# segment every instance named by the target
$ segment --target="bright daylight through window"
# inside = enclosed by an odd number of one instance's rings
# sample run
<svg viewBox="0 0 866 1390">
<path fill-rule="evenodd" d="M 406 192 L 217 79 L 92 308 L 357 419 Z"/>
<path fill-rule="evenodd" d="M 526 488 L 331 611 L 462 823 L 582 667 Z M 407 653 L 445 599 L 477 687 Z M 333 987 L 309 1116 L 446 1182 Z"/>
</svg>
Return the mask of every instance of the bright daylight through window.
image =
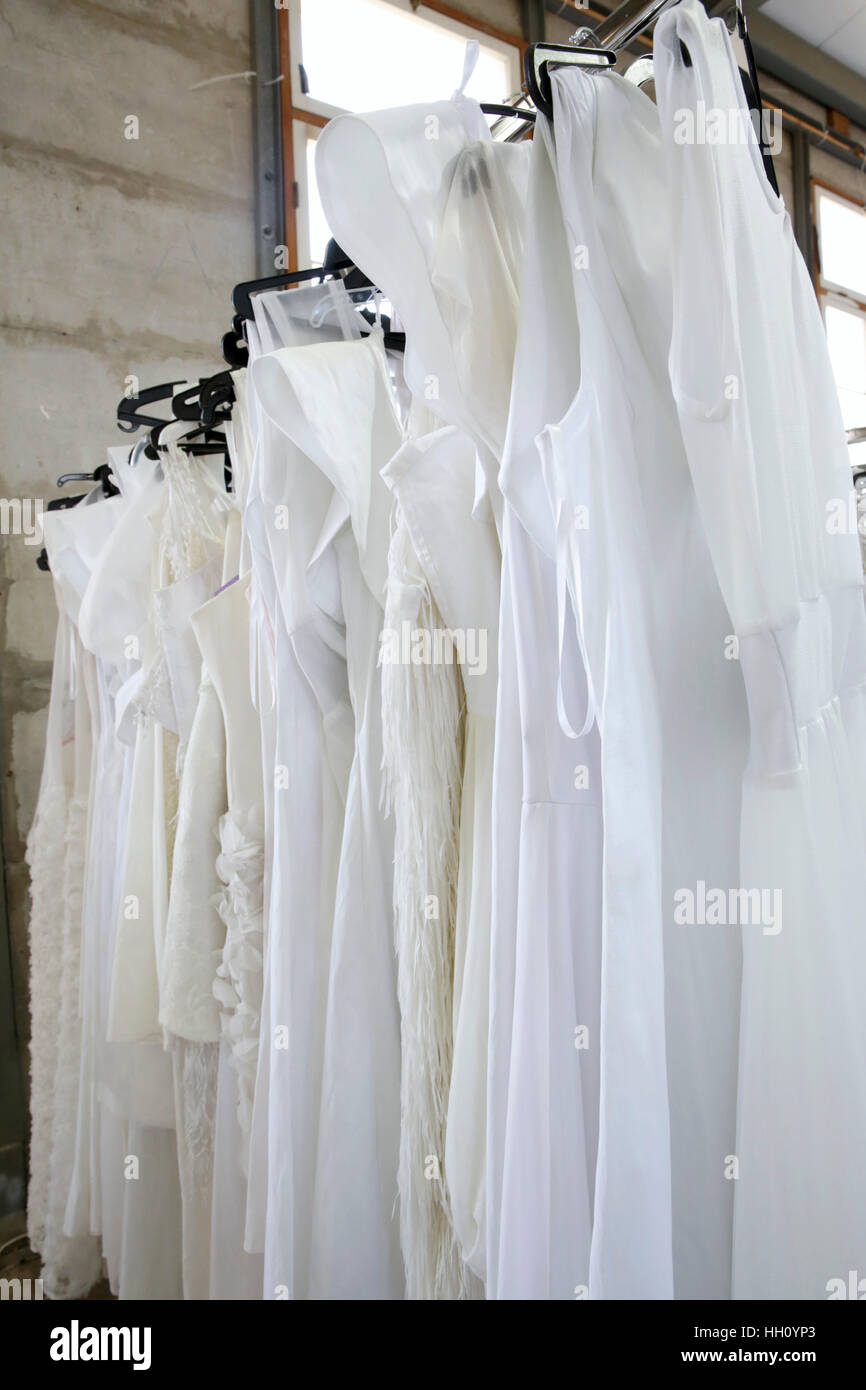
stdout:
<svg viewBox="0 0 866 1390">
<path fill-rule="evenodd" d="M 822 303 L 830 353 L 845 425 L 848 430 L 866 428 L 866 210 L 830 190 L 816 185 L 816 213 L 819 247 Z M 851 445 L 852 462 L 866 465 L 866 441 Z"/>
</svg>

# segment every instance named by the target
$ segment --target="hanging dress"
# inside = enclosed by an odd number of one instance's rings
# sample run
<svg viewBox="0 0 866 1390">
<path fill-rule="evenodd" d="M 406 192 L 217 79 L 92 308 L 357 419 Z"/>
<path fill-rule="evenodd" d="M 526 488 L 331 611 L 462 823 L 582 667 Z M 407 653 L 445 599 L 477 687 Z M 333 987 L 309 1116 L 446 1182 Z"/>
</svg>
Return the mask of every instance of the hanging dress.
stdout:
<svg viewBox="0 0 866 1390">
<path fill-rule="evenodd" d="M 333 343 L 286 349 L 262 357 L 253 368 L 261 406 L 334 489 L 308 569 L 308 582 L 320 615 L 314 627 L 295 635 L 294 648 L 320 701 L 334 778 L 345 786 L 345 816 L 339 857 L 328 980 L 310 1253 L 309 1298 L 401 1298 L 404 1289 L 396 1207 L 399 1130 L 399 1025 L 393 945 L 392 876 L 393 836 L 381 806 L 381 712 L 377 663 L 387 565 L 389 499 L 379 472 L 402 441 L 384 354 L 378 337 L 355 343 Z M 347 706 L 331 657 L 344 654 Z M 346 745 L 347 712 L 355 717 L 351 749 Z M 317 630 L 331 634 L 332 647 L 316 638 Z"/>
<path fill-rule="evenodd" d="M 393 604 L 393 629 L 386 620 L 386 634 L 403 650 L 406 623 L 410 634 L 430 628 L 431 668 L 446 675 L 452 665 L 460 674 L 456 697 L 466 704 L 461 737 L 438 724 L 434 712 L 442 709 L 443 698 L 431 697 L 430 709 L 419 708 L 417 689 L 407 697 L 406 721 L 430 722 L 428 758 L 410 726 L 392 754 L 392 779 L 408 778 L 407 764 L 414 762 L 422 785 L 403 812 L 411 831 L 425 835 L 437 801 L 428 784 L 448 765 L 452 748 L 462 764 L 445 788 L 446 805 L 432 823 L 456 864 L 433 845 L 428 850 L 426 873 L 415 886 L 414 908 L 422 950 L 434 924 L 424 919 L 425 894 L 432 892 L 436 874 L 444 874 L 443 900 L 454 897 L 448 913 L 454 938 L 449 954 L 450 978 L 434 973 L 435 995 L 408 996 L 404 1010 L 404 1084 L 420 1088 L 436 1040 L 450 1029 L 453 1044 L 444 1054 L 445 1072 L 420 1115 L 437 1114 L 438 1132 L 425 1117 L 419 1127 L 429 1153 L 442 1149 L 453 1238 L 444 1233 L 430 1243 L 435 1252 L 456 1239 L 468 1269 L 478 1268 L 484 1228 L 485 1129 L 477 1120 L 485 1112 L 489 962 L 491 788 L 495 724 L 500 555 L 494 524 L 472 520 L 476 463 L 475 447 L 464 433 L 449 425 L 408 440 L 382 473 L 399 506 L 398 516 L 410 542 L 410 583 L 399 584 L 400 570 L 388 576 L 403 604 Z M 451 1287 L 432 1284 L 429 1297 L 475 1296 L 472 1281 Z M 422 1050 L 415 1073 L 407 1072 L 406 1047 L 416 1030 Z M 417 951 L 403 942 L 407 974 L 418 976 Z M 404 1243 L 404 1257 L 419 1259 L 419 1239 Z M 430 1024 L 450 1001 L 451 1019 L 443 1026 Z M 404 1128 L 411 1122 L 411 1102 L 403 1101 Z M 383 689 L 388 677 L 388 653 L 383 646 Z M 387 735 L 389 712 L 384 705 Z"/>
<path fill-rule="evenodd" d="M 478 106 L 457 92 L 453 101 L 337 119 L 328 128 L 317 151 L 317 172 L 324 205 L 337 239 L 393 302 L 406 328 L 406 380 L 418 405 L 459 430 L 464 442 L 449 434 L 445 451 L 460 457 L 469 440 L 476 456 L 473 514 L 481 529 L 464 531 L 466 561 L 483 576 L 492 519 L 500 514 L 496 473 L 505 431 L 516 311 L 521 218 L 529 149 L 493 144 Z M 485 1148 L 486 1042 L 478 1043 L 485 1031 L 488 985 L 484 968 L 490 931 L 490 866 L 484 834 L 493 773 L 486 738 L 472 738 L 467 746 L 461 819 L 461 868 L 456 931 L 461 972 L 466 949 L 474 966 L 455 993 L 454 1045 L 459 1090 L 449 1084 L 455 1136 L 445 1175 L 462 1254 L 476 1274 L 484 1274 L 483 1179 L 480 1193 L 477 1157 Z M 403 1126 L 435 1133 L 436 1120 L 423 1112 L 420 1088 L 414 1088 Z M 484 612 L 488 652 L 496 648 L 495 613 Z M 416 442 L 423 455 L 427 447 L 420 437 Z M 419 1256 L 410 1248 L 407 1263 Z"/>
<path fill-rule="evenodd" d="M 866 1037 L 861 984 L 866 966 L 862 913 L 866 881 L 864 836 L 866 637 L 857 529 L 838 522 L 851 497 L 850 469 L 821 315 L 783 203 L 768 185 L 726 28 L 691 0 L 684 0 L 656 29 L 655 52 L 659 104 L 672 184 L 674 271 L 670 373 L 696 490 L 730 621 L 748 701 L 751 741 L 743 785 L 739 871 L 721 885 L 736 891 L 743 956 L 736 1139 L 728 1151 L 734 1201 L 733 1296 L 739 1298 L 825 1298 L 862 1263 L 866 1232 L 862 1176 L 866 1144 Z M 706 139 L 695 125 L 703 111 L 707 119 Z"/>
<path fill-rule="evenodd" d="M 732 1199 L 725 1163 L 733 1145 L 739 937 L 677 921 L 677 895 L 702 882 L 728 884 L 735 872 L 739 790 L 746 745 L 745 707 L 739 670 L 725 655 L 728 621 L 696 502 L 665 364 L 671 326 L 669 200 L 656 108 L 637 88 L 613 75 L 598 81 L 576 69 L 554 74 L 554 156 L 580 334 L 580 385 L 562 420 L 545 428 L 538 443 L 557 529 L 555 538 L 560 607 L 567 598 L 586 667 L 585 711 L 600 729 L 603 844 L 599 1134 L 588 1285 L 589 1297 L 725 1297 L 728 1288 Z"/>
<path fill-rule="evenodd" d="M 129 698 L 137 720 L 122 898 L 113 960 L 108 1020 L 108 1041 L 127 1046 L 130 1070 L 120 1099 L 127 1124 L 127 1152 L 140 1155 L 141 1182 L 126 1185 L 136 1202 L 125 1197 L 119 1297 L 182 1297 L 183 1284 L 183 1200 L 180 1171 L 187 1176 L 193 1153 L 208 1138 L 213 1068 L 189 1065 L 189 1046 L 173 1042 L 168 1050 L 160 1016 L 165 976 L 168 919 L 180 789 L 178 777 L 181 729 L 186 733 L 190 694 L 184 670 L 189 660 L 189 647 L 183 656 L 183 623 L 179 633 L 172 620 L 183 612 L 182 596 L 170 592 L 222 553 L 226 522 L 224 483 L 211 462 L 187 455 L 176 442 L 186 426 L 179 423 L 162 432 L 160 497 L 149 513 L 152 541 L 150 612 L 142 643 L 142 667 Z M 152 1219 L 155 1201 L 151 1183 L 164 1193 L 160 1205 L 169 1224 L 168 1232 Z M 181 1086 L 175 1077 L 178 1068 L 185 1079 Z"/>
<path fill-rule="evenodd" d="M 269 358 L 278 348 L 358 338 L 357 317 L 341 283 L 333 283 L 255 298 L 256 323 L 251 325 L 250 420 L 255 422 L 255 444 L 244 522 L 251 558 L 251 606 L 259 655 L 259 706 L 271 716 L 273 741 L 263 768 L 272 846 L 262 1032 L 253 1119 L 252 1164 L 248 1200 L 247 1247 L 264 1249 L 264 1297 L 273 1299 L 309 1297 L 312 1224 L 330 950 L 348 774 L 354 750 L 354 727 L 341 634 L 309 596 L 306 572 L 333 497 L 333 485 L 281 426 L 284 374 Z"/>
</svg>

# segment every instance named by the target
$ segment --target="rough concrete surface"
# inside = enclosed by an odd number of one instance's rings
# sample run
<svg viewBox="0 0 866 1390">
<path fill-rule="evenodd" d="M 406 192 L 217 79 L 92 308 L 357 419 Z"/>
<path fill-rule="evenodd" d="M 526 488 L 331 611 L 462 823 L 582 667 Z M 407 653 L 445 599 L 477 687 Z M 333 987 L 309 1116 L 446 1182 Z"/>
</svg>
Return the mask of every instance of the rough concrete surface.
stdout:
<svg viewBox="0 0 866 1390">
<path fill-rule="evenodd" d="M 0 300 L 0 498 L 46 499 L 57 494 L 55 479 L 64 471 L 90 471 L 104 460 L 106 446 L 123 442 L 114 417 L 127 374 L 135 373 L 143 385 L 220 370 L 219 340 L 229 323 L 231 286 L 254 274 L 252 89 L 251 70 L 247 0 L 0 0 L 0 239 L 4 260 Z M 14 1019 L 22 1060 L 26 1062 L 28 885 L 23 853 L 39 790 L 55 624 L 52 579 L 34 566 L 37 550 L 15 534 L 0 536 L 0 737 L 4 759 L 2 817 Z M 23 1171 L 20 1128 L 6 1097 L 0 1099 L 0 1176 Z M 0 1215 L 20 1198 L 21 1185 L 0 1180 Z M 0 971 L 0 1010 L 9 1015 L 9 981 Z"/>
</svg>

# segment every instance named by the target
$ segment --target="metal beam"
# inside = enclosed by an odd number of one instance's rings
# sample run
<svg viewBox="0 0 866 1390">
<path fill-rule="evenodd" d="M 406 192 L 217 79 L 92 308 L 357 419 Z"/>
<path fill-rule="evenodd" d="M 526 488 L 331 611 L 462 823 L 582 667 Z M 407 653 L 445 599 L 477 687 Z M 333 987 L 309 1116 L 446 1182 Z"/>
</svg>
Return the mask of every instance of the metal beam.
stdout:
<svg viewBox="0 0 866 1390">
<path fill-rule="evenodd" d="M 793 206 L 791 211 L 794 235 L 806 265 L 811 275 L 813 271 L 813 239 L 812 196 L 810 166 L 810 143 L 808 134 L 802 129 L 791 131 L 792 153 Z"/>
<path fill-rule="evenodd" d="M 252 67 L 256 75 L 254 79 L 254 148 L 256 237 L 255 244 L 257 276 L 265 276 L 275 273 L 275 247 L 285 244 L 285 230 L 280 102 L 280 67 L 278 17 L 276 6 L 268 0 L 249 0 Z"/>
<path fill-rule="evenodd" d="M 545 38 L 545 0 L 521 0 L 521 17 L 523 37 L 529 43 L 542 42 Z"/>
</svg>

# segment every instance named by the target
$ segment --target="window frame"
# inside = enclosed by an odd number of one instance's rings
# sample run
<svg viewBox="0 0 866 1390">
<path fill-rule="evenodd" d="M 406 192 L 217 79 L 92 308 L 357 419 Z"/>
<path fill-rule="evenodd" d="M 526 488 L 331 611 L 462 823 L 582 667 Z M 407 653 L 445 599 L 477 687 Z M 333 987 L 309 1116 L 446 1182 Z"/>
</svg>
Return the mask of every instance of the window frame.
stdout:
<svg viewBox="0 0 866 1390">
<path fill-rule="evenodd" d="M 309 251 L 306 221 L 306 168 L 300 154 L 309 135 L 314 129 L 321 129 L 342 110 L 300 92 L 299 66 L 292 55 L 300 51 L 300 0 L 286 0 L 278 10 L 278 23 L 280 66 L 280 100 L 285 208 L 285 241 L 288 264 L 293 268 L 308 264 Z M 443 26 L 468 37 L 482 37 L 516 50 L 517 70 L 521 74 L 526 41 L 462 11 L 456 6 L 435 0 L 423 0 L 416 6 L 409 0 L 385 0 L 404 12 L 429 11 L 427 18 L 438 17 Z M 299 126 L 308 128 L 302 134 L 295 129 Z"/>
<path fill-rule="evenodd" d="M 866 219 L 866 213 L 849 194 L 823 180 L 813 177 L 811 181 L 812 185 L 812 219 L 814 231 L 815 262 L 814 269 L 814 278 L 817 292 L 821 301 L 827 295 L 843 298 L 862 312 L 866 312 L 866 296 L 845 286 L 831 280 L 824 275 L 822 261 L 821 235 L 819 211 L 819 191 L 837 201 L 862 212 Z"/>
<path fill-rule="evenodd" d="M 866 320 L 866 298 L 862 298 L 848 287 L 838 285 L 824 276 L 821 255 L 821 240 L 819 210 L 819 189 L 839 201 L 855 208 L 859 205 L 850 195 L 823 179 L 812 177 L 811 183 L 812 218 L 814 251 L 813 281 L 826 333 L 826 309 L 831 306 L 852 313 Z"/>
</svg>

